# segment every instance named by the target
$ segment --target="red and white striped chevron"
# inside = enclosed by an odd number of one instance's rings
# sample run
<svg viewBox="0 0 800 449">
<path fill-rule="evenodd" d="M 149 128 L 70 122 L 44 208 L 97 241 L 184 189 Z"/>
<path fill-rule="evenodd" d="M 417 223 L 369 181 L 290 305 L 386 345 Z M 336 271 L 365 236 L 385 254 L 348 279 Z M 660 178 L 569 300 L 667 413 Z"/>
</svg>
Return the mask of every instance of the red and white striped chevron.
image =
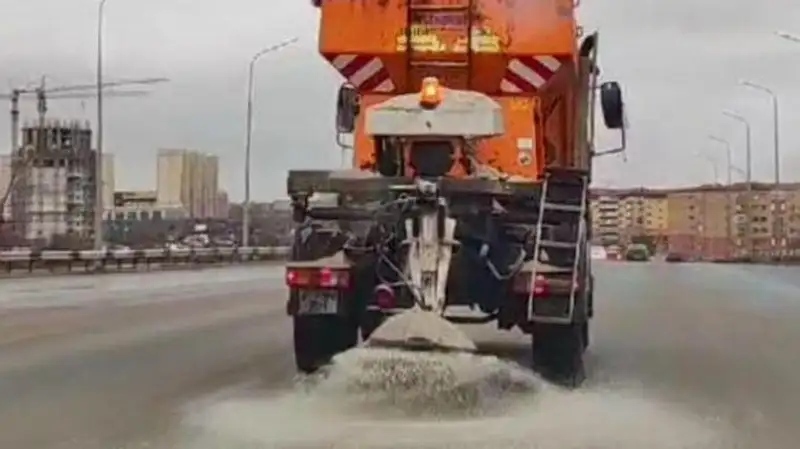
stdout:
<svg viewBox="0 0 800 449">
<path fill-rule="evenodd" d="M 520 57 L 510 59 L 503 78 L 500 85 L 500 91 L 504 93 L 514 94 L 529 93 L 535 93 L 552 78 L 562 65 L 561 61 L 555 57 L 547 55 L 538 55 L 540 56 Z"/>
<path fill-rule="evenodd" d="M 364 91 L 368 91 L 389 93 L 395 90 L 395 86 L 391 79 L 389 74 L 380 58 L 375 56 L 363 55 L 341 54 L 329 58 L 330 62 L 337 71 L 358 89 Z"/>
</svg>

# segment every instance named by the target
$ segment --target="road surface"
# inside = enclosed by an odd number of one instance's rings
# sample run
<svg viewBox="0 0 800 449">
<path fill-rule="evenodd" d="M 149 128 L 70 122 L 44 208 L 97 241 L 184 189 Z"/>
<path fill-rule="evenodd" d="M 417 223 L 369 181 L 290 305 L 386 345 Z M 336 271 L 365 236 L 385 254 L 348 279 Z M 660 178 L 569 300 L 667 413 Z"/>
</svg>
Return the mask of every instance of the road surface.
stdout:
<svg viewBox="0 0 800 449">
<path fill-rule="evenodd" d="M 582 392 L 570 393 L 543 389 L 517 395 L 526 399 L 497 416 L 469 422 L 456 419 L 435 423 L 350 418 L 342 411 L 325 415 L 322 404 L 292 390 L 294 384 L 289 323 L 283 312 L 282 273 L 278 267 L 256 266 L 192 272 L 119 275 L 96 277 L 5 280 L 0 288 L 0 447 L 34 449 L 186 449 L 288 447 L 507 447 L 627 449 L 728 448 L 786 449 L 800 441 L 800 278 L 790 269 L 763 267 L 608 263 L 598 267 L 597 315 L 589 360 L 590 380 Z M 473 329 L 483 348 L 524 363 L 528 357 L 525 337 Z"/>
</svg>

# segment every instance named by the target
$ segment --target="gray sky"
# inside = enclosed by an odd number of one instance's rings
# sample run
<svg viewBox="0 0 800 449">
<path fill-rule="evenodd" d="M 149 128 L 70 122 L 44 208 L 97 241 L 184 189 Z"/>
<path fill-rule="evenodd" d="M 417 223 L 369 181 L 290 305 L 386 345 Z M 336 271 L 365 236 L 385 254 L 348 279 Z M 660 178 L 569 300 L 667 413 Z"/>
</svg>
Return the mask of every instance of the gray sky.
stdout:
<svg viewBox="0 0 800 449">
<path fill-rule="evenodd" d="M 247 63 L 253 52 L 296 35 L 301 43 L 261 59 L 258 70 L 253 156 L 253 199 L 269 199 L 282 196 L 286 169 L 337 167 L 341 158 L 333 139 L 333 105 L 339 77 L 316 53 L 317 12 L 307 0 L 109 0 L 106 9 L 106 79 L 167 76 L 172 82 L 152 87 L 148 97 L 107 99 L 106 148 L 115 154 L 117 188 L 155 188 L 155 154 L 159 147 L 191 148 L 217 154 L 221 160 L 221 182 L 235 199 L 241 199 Z M 601 61 L 605 77 L 623 82 L 629 108 L 630 133 L 628 159 L 613 157 L 597 162 L 597 185 L 631 186 L 638 185 L 666 186 L 712 181 L 712 164 L 696 155 L 701 151 L 718 157 L 720 178 L 724 180 L 723 149 L 707 140 L 709 131 L 732 140 L 737 165 L 745 167 L 743 126 L 721 115 L 721 109 L 731 108 L 750 118 L 753 128 L 754 177 L 765 180 L 772 177 L 771 107 L 767 96 L 735 86 L 738 79 L 747 78 L 772 87 L 782 98 L 783 179 L 800 181 L 800 130 L 792 124 L 800 121 L 800 76 L 800 46 L 773 36 L 776 29 L 800 32 L 800 3 L 796 0 L 702 0 L 582 0 L 582 19 L 587 30 L 600 29 Z M 4 18 L 0 31 L 0 91 L 33 81 L 45 74 L 51 85 L 92 83 L 94 76 L 97 1 L 93 0 L 0 0 Z M 94 119 L 94 100 L 58 100 L 50 103 L 50 117 Z M 603 132 L 600 145 L 614 145 L 616 134 Z M 29 100 L 22 111 L 33 118 L 35 103 Z M 0 127 L 0 142 L 8 142 L 8 125 Z"/>
</svg>

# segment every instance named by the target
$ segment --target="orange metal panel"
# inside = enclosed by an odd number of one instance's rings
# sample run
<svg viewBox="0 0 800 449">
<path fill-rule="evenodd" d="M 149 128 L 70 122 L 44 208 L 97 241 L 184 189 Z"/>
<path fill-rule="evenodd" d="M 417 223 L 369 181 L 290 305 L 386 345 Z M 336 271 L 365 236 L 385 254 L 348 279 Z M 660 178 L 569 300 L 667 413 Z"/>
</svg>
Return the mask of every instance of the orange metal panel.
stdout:
<svg viewBox="0 0 800 449">
<path fill-rule="evenodd" d="M 505 53 L 518 56 L 527 55 L 574 55 L 576 51 L 577 28 L 573 0 L 482 0 L 477 2 L 484 17 L 483 24 L 503 37 Z"/>
<path fill-rule="evenodd" d="M 535 132 L 534 123 L 534 116 L 538 101 L 534 98 L 526 97 L 499 97 L 495 99 L 500 103 L 504 111 L 506 133 L 502 136 L 486 140 L 480 144 L 478 160 L 510 175 L 533 177 L 540 171 L 543 158 L 541 145 L 537 145 L 538 137 Z M 529 152 L 529 158 L 522 157 L 521 153 Z"/>
<path fill-rule="evenodd" d="M 330 62 L 341 56 L 378 58 L 387 71 L 392 85 L 390 90 L 385 84 L 381 92 L 406 93 L 417 89 L 422 78 L 429 76 L 446 76 L 452 88 L 471 89 L 489 93 L 499 92 L 504 72 L 510 79 L 527 74 L 537 79 L 542 73 L 558 71 L 558 61 L 573 59 L 576 51 L 576 23 L 571 0 L 352 0 L 330 0 L 322 2 L 319 50 Z M 448 68 L 425 66 L 425 62 L 446 63 L 461 66 Z M 504 90 L 504 93 L 533 94 L 531 90 Z M 370 91 L 382 83 L 375 81 L 362 90 Z M 368 69 L 358 80 L 371 73 Z"/>
<path fill-rule="evenodd" d="M 324 54 L 364 54 L 371 55 L 388 54 L 394 51 L 394 36 L 406 25 L 405 0 L 327 0 L 322 2 L 320 22 L 319 41 L 320 51 Z"/>
<path fill-rule="evenodd" d="M 430 48 L 437 46 L 446 53 L 459 53 L 465 50 L 465 37 L 460 29 L 467 14 L 459 8 L 472 6 L 471 23 L 473 32 L 482 35 L 480 41 L 485 45 L 477 52 L 496 52 L 489 43 L 494 40 L 501 47 L 500 52 L 515 55 L 541 55 L 574 54 L 576 50 L 576 19 L 572 0 L 327 0 L 322 3 L 319 41 L 321 53 L 389 54 L 398 51 L 398 45 L 404 35 L 410 19 L 412 27 L 412 42 L 416 39 Z"/>
</svg>

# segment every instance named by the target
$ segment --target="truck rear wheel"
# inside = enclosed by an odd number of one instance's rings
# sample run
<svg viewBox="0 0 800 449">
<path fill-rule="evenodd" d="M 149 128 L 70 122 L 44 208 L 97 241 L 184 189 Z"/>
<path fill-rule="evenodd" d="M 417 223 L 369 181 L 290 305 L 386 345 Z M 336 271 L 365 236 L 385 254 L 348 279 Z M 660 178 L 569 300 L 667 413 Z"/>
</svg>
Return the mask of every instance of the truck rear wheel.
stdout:
<svg viewBox="0 0 800 449">
<path fill-rule="evenodd" d="M 353 324 L 351 320 L 345 317 L 321 315 L 308 315 L 306 316 L 294 316 L 293 321 L 293 327 L 294 349 L 296 366 L 299 371 L 308 374 L 315 372 L 320 368 L 330 363 L 334 356 L 356 346 L 358 339 L 358 326 Z"/>
<path fill-rule="evenodd" d="M 576 323 L 564 325 L 556 324 L 542 324 L 535 325 L 532 335 L 532 362 L 534 370 L 548 380 L 569 387 L 577 387 L 585 380 L 585 370 L 583 356 L 585 348 L 583 323 Z"/>
</svg>

